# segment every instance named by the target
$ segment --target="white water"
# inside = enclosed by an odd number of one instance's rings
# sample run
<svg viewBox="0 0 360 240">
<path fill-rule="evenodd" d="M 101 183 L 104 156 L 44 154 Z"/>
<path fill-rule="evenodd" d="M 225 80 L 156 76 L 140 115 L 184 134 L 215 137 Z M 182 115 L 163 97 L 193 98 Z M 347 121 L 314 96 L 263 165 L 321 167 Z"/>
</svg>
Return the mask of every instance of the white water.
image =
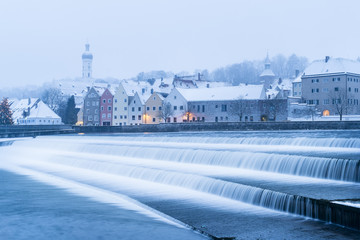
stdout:
<svg viewBox="0 0 360 240">
<path fill-rule="evenodd" d="M 319 187 L 329 185 L 323 179 L 329 179 L 334 181 L 334 185 L 341 189 L 342 185 L 359 190 L 359 155 L 358 138 L 329 138 L 313 139 L 309 137 L 290 139 L 281 138 L 237 137 L 211 136 L 195 137 L 188 135 L 175 137 L 171 135 L 167 137 L 160 136 L 116 136 L 112 137 L 100 136 L 45 137 L 17 142 L 12 146 L 0 149 L 2 156 L 7 156 L 5 161 L 9 170 L 18 168 L 61 177 L 70 181 L 76 181 L 91 185 L 91 176 L 97 173 L 103 173 L 104 181 L 118 175 L 123 179 L 134 179 L 147 183 L 149 187 L 163 191 L 170 189 L 180 189 L 207 194 L 217 197 L 266 208 L 315 218 L 313 206 L 306 198 L 283 192 L 237 182 L 231 179 L 237 175 L 250 179 L 269 181 L 276 178 L 276 188 L 283 189 L 282 182 L 291 181 L 299 183 L 308 183 L 312 181 Z M 120 192 L 141 196 L 140 186 L 125 186 L 118 183 Z M 147 196 L 158 196 L 156 192 L 147 191 Z M 354 182 L 346 184 L 341 181 Z M 116 182 L 112 188 L 116 188 Z M 85 170 L 88 174 L 84 175 Z"/>
</svg>

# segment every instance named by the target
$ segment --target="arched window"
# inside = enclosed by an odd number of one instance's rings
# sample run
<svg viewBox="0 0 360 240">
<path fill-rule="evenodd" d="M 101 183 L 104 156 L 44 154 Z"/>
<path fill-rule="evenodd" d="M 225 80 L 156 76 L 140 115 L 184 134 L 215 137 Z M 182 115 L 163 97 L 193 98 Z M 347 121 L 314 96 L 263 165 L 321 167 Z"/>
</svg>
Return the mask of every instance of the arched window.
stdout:
<svg viewBox="0 0 360 240">
<path fill-rule="evenodd" d="M 330 114 L 329 110 L 324 110 L 323 112 L 323 116 L 329 116 Z"/>
</svg>

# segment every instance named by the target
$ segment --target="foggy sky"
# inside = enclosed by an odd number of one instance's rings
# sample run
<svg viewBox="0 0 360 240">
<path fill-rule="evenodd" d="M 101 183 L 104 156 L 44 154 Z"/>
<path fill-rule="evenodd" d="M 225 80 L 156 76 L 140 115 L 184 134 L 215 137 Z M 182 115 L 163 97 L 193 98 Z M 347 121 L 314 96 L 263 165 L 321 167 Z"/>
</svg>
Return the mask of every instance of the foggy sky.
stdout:
<svg viewBox="0 0 360 240">
<path fill-rule="evenodd" d="M 122 79 L 136 76 L 140 71 L 161 70 L 177 72 L 184 70 L 192 72 L 196 69 L 209 69 L 209 70 L 246 60 L 265 59 L 267 50 L 271 56 L 281 53 L 287 56 L 293 53 L 307 57 L 311 60 L 321 59 L 326 55 L 356 59 L 360 54 L 360 18 L 358 12 L 360 8 L 360 1 L 332 0 L 283 1 L 259 0 L 244 1 L 236 0 L 184 0 L 178 1 L 166 0 L 133 0 L 129 1 L 105 0 L 100 1 L 80 0 L 49 1 L 45 0 L 0 1 L 0 88 L 41 83 L 68 77 L 72 78 L 81 76 L 81 56 L 87 39 L 90 44 L 90 49 L 94 56 L 93 67 L 93 76 L 98 78 L 113 77 Z"/>
</svg>

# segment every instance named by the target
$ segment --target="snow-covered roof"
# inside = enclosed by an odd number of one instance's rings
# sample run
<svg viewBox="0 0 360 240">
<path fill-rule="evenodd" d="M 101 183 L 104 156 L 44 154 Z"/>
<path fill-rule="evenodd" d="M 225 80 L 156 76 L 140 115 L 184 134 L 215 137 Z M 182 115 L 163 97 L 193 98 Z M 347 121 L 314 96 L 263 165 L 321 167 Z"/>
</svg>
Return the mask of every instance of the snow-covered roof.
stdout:
<svg viewBox="0 0 360 240">
<path fill-rule="evenodd" d="M 242 84 L 238 86 L 227 87 L 209 88 L 183 89 L 184 88 L 177 88 L 181 95 L 188 101 L 220 101 L 233 100 L 242 99 L 246 100 L 257 99 L 265 99 L 265 94 L 264 90 L 263 85 L 250 85 Z"/>
<path fill-rule="evenodd" d="M 312 75 L 324 74 L 345 73 L 351 73 L 360 74 L 360 62 L 348 59 L 340 58 L 333 58 L 329 57 L 327 62 L 326 59 L 325 59 L 313 61 L 304 71 L 305 75 L 305 76 Z"/>
<path fill-rule="evenodd" d="M 11 109 L 13 113 L 13 118 L 16 123 L 17 118 L 18 119 L 23 118 L 23 114 L 25 110 L 27 113 L 30 108 L 30 113 L 26 118 L 26 119 L 35 118 L 55 118 L 60 119 L 60 117 L 55 113 L 43 102 L 40 99 L 36 98 L 31 98 L 27 99 L 22 99 L 17 102 L 18 103 L 11 105 Z"/>
<path fill-rule="evenodd" d="M 260 75 L 260 77 L 267 76 L 275 77 L 275 75 L 271 69 L 265 69 Z"/>
<path fill-rule="evenodd" d="M 301 79 L 302 75 L 300 75 L 294 79 L 293 82 L 294 83 L 300 83 L 303 81 Z"/>
<path fill-rule="evenodd" d="M 36 104 L 35 104 L 33 108 L 31 108 L 29 117 L 28 115 L 27 117 L 28 119 L 35 118 L 56 118 L 60 119 L 60 117 L 47 106 L 44 102 L 40 101 Z"/>
</svg>

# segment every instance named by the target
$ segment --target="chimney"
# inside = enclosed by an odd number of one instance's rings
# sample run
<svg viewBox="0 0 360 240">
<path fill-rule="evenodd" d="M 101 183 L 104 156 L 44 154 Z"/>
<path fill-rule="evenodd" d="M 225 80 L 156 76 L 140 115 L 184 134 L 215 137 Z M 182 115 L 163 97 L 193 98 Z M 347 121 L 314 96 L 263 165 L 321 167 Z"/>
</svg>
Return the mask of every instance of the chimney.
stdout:
<svg viewBox="0 0 360 240">
<path fill-rule="evenodd" d="M 325 63 L 327 63 L 329 61 L 330 57 L 331 56 L 326 56 L 325 59 Z"/>
<path fill-rule="evenodd" d="M 299 70 L 295 70 L 295 77 L 296 79 L 299 75 L 300 71 Z"/>
<path fill-rule="evenodd" d="M 199 72 L 198 75 L 198 81 L 200 81 L 201 74 Z"/>
<path fill-rule="evenodd" d="M 89 92 L 90 91 L 90 87 L 88 85 L 87 87 L 87 91 Z"/>
<path fill-rule="evenodd" d="M 29 96 L 28 101 L 28 105 L 32 104 L 31 103 L 31 98 Z"/>
</svg>

